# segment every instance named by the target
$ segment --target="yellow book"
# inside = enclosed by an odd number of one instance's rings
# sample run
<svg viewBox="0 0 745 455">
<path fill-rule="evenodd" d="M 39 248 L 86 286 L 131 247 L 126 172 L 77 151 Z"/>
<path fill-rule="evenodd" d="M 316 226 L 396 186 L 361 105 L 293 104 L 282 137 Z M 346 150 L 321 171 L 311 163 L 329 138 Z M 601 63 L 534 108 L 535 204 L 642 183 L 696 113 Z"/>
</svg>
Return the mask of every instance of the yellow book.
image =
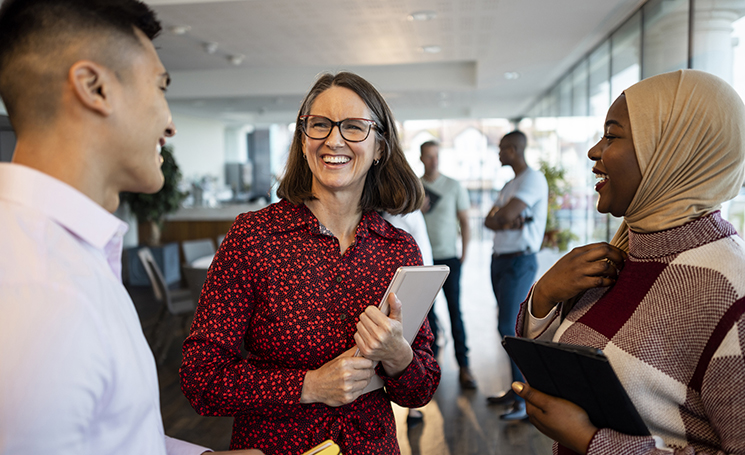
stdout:
<svg viewBox="0 0 745 455">
<path fill-rule="evenodd" d="M 339 446 L 331 440 L 326 440 L 303 454 L 304 455 L 342 455 Z"/>
</svg>

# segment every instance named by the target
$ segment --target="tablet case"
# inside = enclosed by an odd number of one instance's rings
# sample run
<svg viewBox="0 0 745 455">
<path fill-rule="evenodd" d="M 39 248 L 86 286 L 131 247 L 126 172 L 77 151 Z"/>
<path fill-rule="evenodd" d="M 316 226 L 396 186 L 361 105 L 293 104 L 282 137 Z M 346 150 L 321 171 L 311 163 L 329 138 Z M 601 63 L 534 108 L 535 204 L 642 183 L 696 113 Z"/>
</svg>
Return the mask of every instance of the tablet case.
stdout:
<svg viewBox="0 0 745 455">
<path fill-rule="evenodd" d="M 410 345 L 414 340 L 430 310 L 438 293 L 449 273 L 449 267 L 444 265 L 436 265 L 432 266 L 406 266 L 398 268 L 378 307 L 386 314 L 388 314 L 386 299 L 389 293 L 394 292 L 402 304 L 403 335 Z M 384 382 L 378 375 L 374 375 L 368 385 L 364 390 L 362 394 L 384 387 Z M 404 279 L 397 279 L 401 275 Z"/>
<path fill-rule="evenodd" d="M 599 428 L 609 428 L 624 434 L 647 437 L 650 433 L 612 368 L 607 358 L 601 350 L 589 347 L 507 336 L 501 341 L 507 352 L 517 365 L 530 386 L 544 393 L 571 401 L 584 409 L 595 426 Z"/>
<path fill-rule="evenodd" d="M 437 204 L 441 197 L 439 194 L 425 187 L 424 189 L 425 193 L 425 195 L 429 197 L 429 210 L 433 210 Z"/>
</svg>

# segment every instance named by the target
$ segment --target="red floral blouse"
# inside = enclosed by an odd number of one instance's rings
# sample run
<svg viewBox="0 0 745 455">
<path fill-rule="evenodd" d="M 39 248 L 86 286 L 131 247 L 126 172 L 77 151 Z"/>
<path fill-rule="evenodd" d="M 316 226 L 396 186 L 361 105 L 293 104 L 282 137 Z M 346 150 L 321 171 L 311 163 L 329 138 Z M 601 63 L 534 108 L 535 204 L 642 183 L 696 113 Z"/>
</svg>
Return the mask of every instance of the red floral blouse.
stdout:
<svg viewBox="0 0 745 455">
<path fill-rule="evenodd" d="M 367 306 L 378 304 L 398 266 L 422 264 L 421 253 L 411 236 L 387 223 L 375 212 L 365 212 L 355 234 L 355 243 L 341 256 L 338 243 L 304 205 L 296 206 L 284 200 L 259 211 L 240 215 L 224 240 L 209 270 L 190 333 L 183 346 L 184 359 L 180 371 L 183 391 L 197 412 L 203 415 L 235 415 L 230 449 L 257 448 L 268 454 L 289 455 L 302 453 L 326 439 L 334 439 L 345 455 L 368 454 L 399 454 L 395 424 L 390 401 L 406 407 L 419 407 L 429 402 L 439 384 L 440 371 L 430 348 L 433 338 L 426 320 L 412 346 L 414 354 L 412 362 L 398 378 L 388 378 L 380 365 L 377 370 L 387 387 L 364 395 L 348 405 L 333 408 L 320 403 L 299 404 L 306 370 L 316 369 L 354 346 L 354 336 L 359 316 Z M 241 343 L 249 353 L 245 358 L 241 353 Z"/>
</svg>

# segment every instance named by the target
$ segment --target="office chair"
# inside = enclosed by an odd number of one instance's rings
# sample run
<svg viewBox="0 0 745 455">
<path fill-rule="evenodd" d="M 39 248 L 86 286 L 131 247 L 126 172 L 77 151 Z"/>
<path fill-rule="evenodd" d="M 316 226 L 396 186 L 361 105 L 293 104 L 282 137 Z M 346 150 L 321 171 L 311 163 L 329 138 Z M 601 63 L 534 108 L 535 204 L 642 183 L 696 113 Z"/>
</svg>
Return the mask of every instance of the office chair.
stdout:
<svg viewBox="0 0 745 455">
<path fill-rule="evenodd" d="M 211 239 L 205 238 L 206 239 L 188 240 L 182 241 L 182 249 L 185 263 L 190 264 L 196 259 L 207 256 L 213 256 L 215 253 L 215 248 Z"/>
<path fill-rule="evenodd" d="M 189 289 L 170 289 L 166 283 L 162 273 L 149 248 L 144 247 L 138 250 L 138 254 L 150 281 L 155 298 L 162 305 L 155 323 L 150 333 L 153 352 L 159 365 L 164 362 L 170 345 L 173 340 L 174 331 L 181 334 L 187 330 L 190 317 L 195 308 L 195 302 Z M 174 319 L 182 321 L 174 329 L 170 327 L 163 330 L 162 325 L 167 322 L 171 325 Z M 182 323 L 181 330 L 177 330 Z"/>
<path fill-rule="evenodd" d="M 183 265 L 182 268 L 183 275 L 187 285 L 192 294 L 193 299 L 198 302 L 201 294 L 202 288 L 206 280 L 208 268 L 195 267 L 188 265 Z"/>
</svg>

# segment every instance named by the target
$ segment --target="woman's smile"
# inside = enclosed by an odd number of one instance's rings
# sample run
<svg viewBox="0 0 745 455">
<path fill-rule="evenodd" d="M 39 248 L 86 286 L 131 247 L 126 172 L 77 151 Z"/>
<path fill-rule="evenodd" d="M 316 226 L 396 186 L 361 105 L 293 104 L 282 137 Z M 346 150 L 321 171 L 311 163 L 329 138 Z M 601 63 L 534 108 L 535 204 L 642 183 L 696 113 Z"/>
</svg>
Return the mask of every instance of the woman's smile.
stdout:
<svg viewBox="0 0 745 455">
<path fill-rule="evenodd" d="M 322 159 L 326 164 L 337 165 L 342 165 L 347 163 L 352 160 L 350 157 L 341 155 L 322 155 Z"/>
<path fill-rule="evenodd" d="M 598 181 L 595 186 L 595 191 L 599 192 L 606 184 L 609 180 L 609 176 L 595 168 L 593 168 L 592 171 L 595 175 L 596 179 L 598 179 Z"/>
</svg>

